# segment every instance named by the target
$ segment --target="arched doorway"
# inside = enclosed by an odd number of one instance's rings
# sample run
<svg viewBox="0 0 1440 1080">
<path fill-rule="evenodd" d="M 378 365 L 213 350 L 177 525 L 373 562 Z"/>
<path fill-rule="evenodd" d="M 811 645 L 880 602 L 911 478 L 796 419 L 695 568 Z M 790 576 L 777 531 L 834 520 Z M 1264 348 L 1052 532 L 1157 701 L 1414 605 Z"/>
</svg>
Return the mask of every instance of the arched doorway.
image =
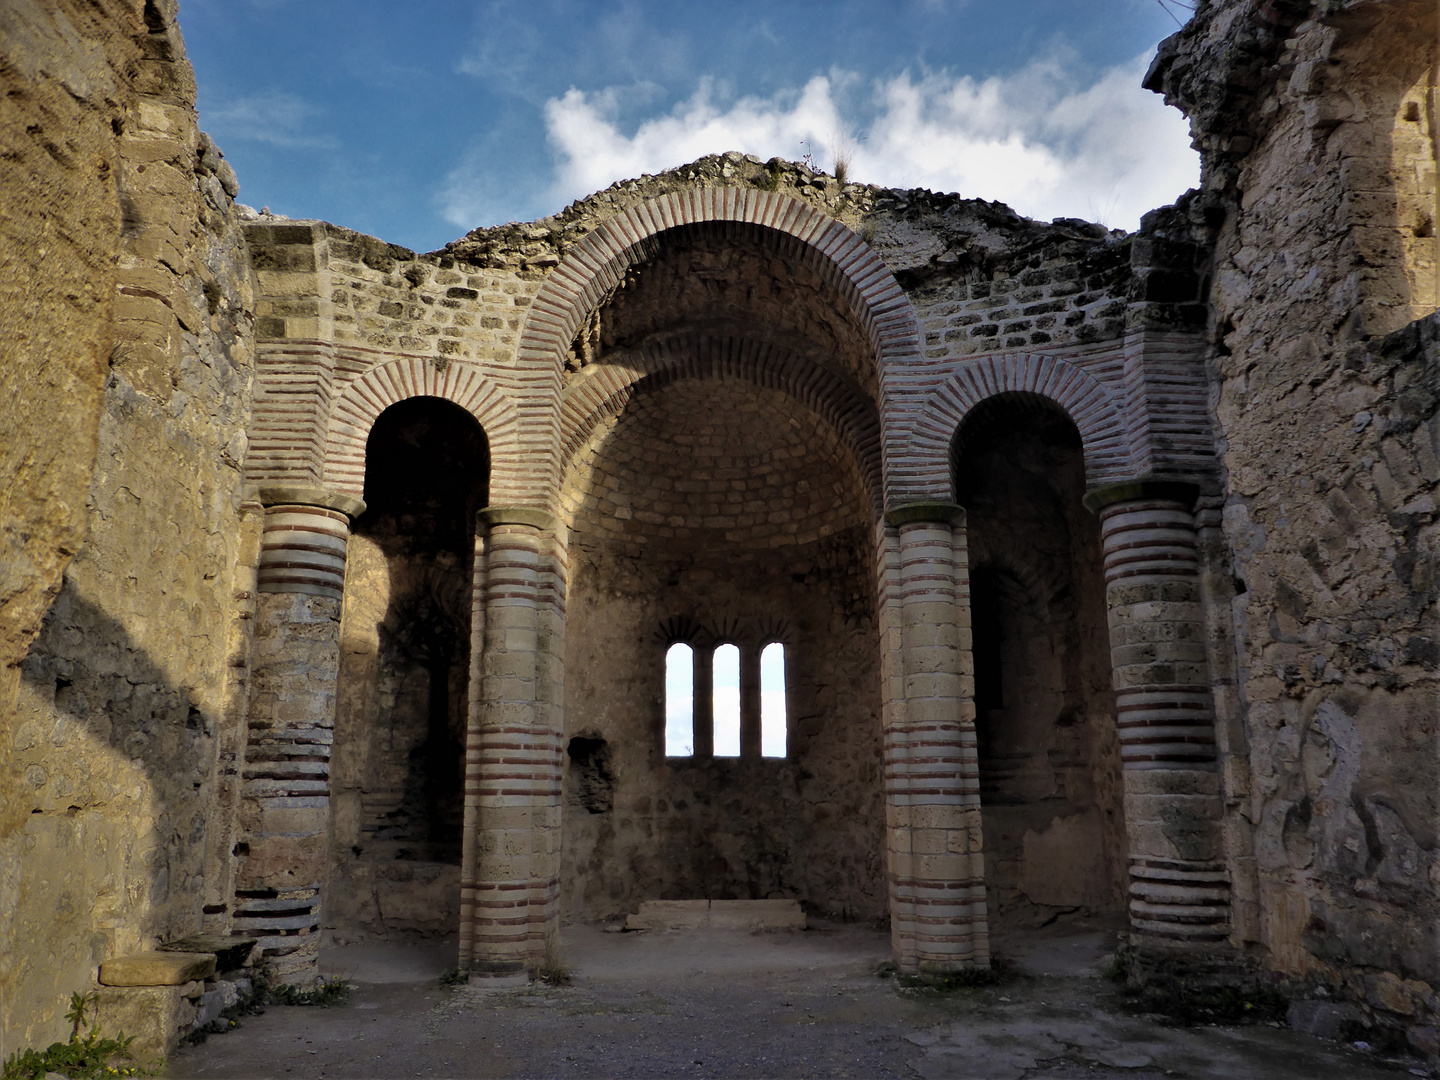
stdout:
<svg viewBox="0 0 1440 1080">
<path fill-rule="evenodd" d="M 1120 754 L 1116 729 L 1099 526 L 1084 506 L 1084 454 L 1078 429 L 1060 408 L 1037 394 L 1009 393 L 986 399 L 970 410 L 951 444 L 956 500 L 967 508 L 977 717 L 976 724 L 988 908 L 992 938 L 1002 955 L 1017 936 L 1070 918 L 1118 928 L 1124 922 L 1126 847 Z"/>
<path fill-rule="evenodd" d="M 356 522 L 349 542 L 332 772 L 332 847 L 325 919 L 337 942 L 375 937 L 426 937 L 453 934 L 458 928 L 463 806 L 464 742 L 469 693 L 471 596 L 476 512 L 486 505 L 490 461 L 485 433 L 466 409 L 438 397 L 413 397 L 389 406 L 375 421 L 366 443 L 365 512 Z"/>
</svg>

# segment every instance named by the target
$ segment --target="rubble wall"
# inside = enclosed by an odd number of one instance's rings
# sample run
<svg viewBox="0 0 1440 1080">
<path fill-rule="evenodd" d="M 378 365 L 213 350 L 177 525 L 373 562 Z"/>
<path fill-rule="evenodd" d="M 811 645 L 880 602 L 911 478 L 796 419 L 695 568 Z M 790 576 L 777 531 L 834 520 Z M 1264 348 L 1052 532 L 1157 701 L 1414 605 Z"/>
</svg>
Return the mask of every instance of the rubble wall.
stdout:
<svg viewBox="0 0 1440 1080">
<path fill-rule="evenodd" d="M 1204 159 L 1204 197 L 1219 215 L 1211 319 L 1212 404 L 1228 483 L 1222 517 L 1235 581 L 1214 602 L 1232 606 L 1239 714 L 1250 768 L 1229 793 L 1250 823 L 1253 848 L 1235 853 L 1231 873 L 1252 880 L 1251 913 L 1239 922 L 1244 944 L 1270 970 L 1300 984 L 1324 984 L 1362 1003 L 1371 1021 L 1406 1026 L 1414 1046 L 1435 1053 L 1440 867 L 1437 856 L 1437 725 L 1440 715 L 1437 673 L 1436 485 L 1440 478 L 1433 320 L 1412 324 L 1434 308 L 1434 111 L 1427 84 L 1435 57 L 1434 5 L 1404 2 L 1260 3 L 1205 3 L 1190 25 L 1163 45 L 1147 82 L 1189 112 Z"/>
<path fill-rule="evenodd" d="M 0 177 L 7 196 L 2 280 L 0 310 L 7 350 L 3 376 L 4 513 L 25 519 L 19 550 L 6 522 L 4 664 L 20 678 L 0 707 L 0 774 L 4 780 L 0 859 L 0 1054 L 65 1036 L 62 1014 L 72 992 L 92 986 L 99 961 L 224 918 L 228 815 L 244 684 L 245 632 L 234 612 L 246 602 L 258 531 L 242 509 L 240 477 L 249 418 L 251 281 L 233 204 L 234 174 L 195 124 L 193 78 L 169 1 L 42 5 L 19 0 L 0 17 L 6 147 Z"/>
</svg>

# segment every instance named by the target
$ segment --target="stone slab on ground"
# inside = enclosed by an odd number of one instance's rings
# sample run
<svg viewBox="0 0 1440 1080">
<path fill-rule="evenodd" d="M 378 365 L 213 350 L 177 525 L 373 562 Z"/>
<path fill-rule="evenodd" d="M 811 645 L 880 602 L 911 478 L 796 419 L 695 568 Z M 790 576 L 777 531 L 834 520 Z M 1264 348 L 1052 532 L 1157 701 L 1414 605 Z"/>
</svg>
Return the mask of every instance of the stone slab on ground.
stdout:
<svg viewBox="0 0 1440 1080">
<path fill-rule="evenodd" d="M 629 915 L 625 924 L 627 930 L 668 930 L 691 929 L 760 930 L 805 929 L 806 918 L 797 901 L 782 899 L 760 900 L 663 900 L 642 902 L 639 912 Z"/>
<path fill-rule="evenodd" d="M 175 986 L 210 977 L 216 973 L 217 958 L 213 952 L 195 952 L 156 951 L 136 953 L 110 959 L 100 965 L 98 981 L 104 986 L 121 987 Z"/>
</svg>

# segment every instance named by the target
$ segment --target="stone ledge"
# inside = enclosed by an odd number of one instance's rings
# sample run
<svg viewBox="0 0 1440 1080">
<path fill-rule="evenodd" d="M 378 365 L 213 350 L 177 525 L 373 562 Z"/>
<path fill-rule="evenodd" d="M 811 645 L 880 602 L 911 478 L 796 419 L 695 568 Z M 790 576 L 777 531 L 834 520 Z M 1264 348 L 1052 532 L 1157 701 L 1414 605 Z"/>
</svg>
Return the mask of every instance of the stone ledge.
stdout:
<svg viewBox="0 0 1440 1080">
<path fill-rule="evenodd" d="M 365 512 L 366 505 L 362 499 L 344 493 L 307 485 L 281 484 L 267 484 L 258 487 L 257 494 L 262 504 L 267 507 L 279 505 L 295 505 L 312 506 L 343 512 L 353 520 Z"/>
<path fill-rule="evenodd" d="M 215 975 L 217 959 L 215 953 L 199 953 L 167 951 L 138 953 L 114 958 L 100 964 L 99 977 L 100 985 L 118 987 L 145 987 L 178 986 Z"/>
<path fill-rule="evenodd" d="M 639 912 L 627 916 L 626 930 L 677 929 L 718 929 L 751 930 L 805 929 L 807 921 L 798 901 L 785 899 L 768 900 L 714 900 L 646 901 L 641 904 Z"/>
<path fill-rule="evenodd" d="M 161 943 L 158 950 L 165 953 L 215 954 L 217 971 L 227 971 L 243 967 L 248 960 L 256 944 L 255 939 L 220 935 L 195 935 Z"/>
</svg>

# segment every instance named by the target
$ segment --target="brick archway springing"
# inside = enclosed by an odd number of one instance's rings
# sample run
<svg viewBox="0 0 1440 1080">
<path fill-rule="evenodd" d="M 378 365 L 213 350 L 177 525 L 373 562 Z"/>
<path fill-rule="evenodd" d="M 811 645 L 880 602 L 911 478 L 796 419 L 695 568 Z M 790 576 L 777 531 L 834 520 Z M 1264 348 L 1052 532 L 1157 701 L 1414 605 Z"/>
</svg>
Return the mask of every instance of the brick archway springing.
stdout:
<svg viewBox="0 0 1440 1080">
<path fill-rule="evenodd" d="M 969 359 L 947 380 L 930 392 L 907 433 L 901 433 L 898 447 L 887 460 L 888 491 L 892 502 L 948 501 L 954 498 L 951 464 L 951 444 L 963 420 L 978 403 L 1000 394 L 1023 393 L 1042 397 L 1058 406 L 1077 426 L 1083 445 L 1087 486 L 1094 486 L 1126 477 L 1132 473 L 1132 456 L 1122 414 L 1111 394 L 1092 376 L 1062 358 L 1018 351 Z"/>
<path fill-rule="evenodd" d="M 441 398 L 462 407 L 478 421 L 489 445 L 491 502 L 495 501 L 495 492 L 517 486 L 508 475 L 520 467 L 518 447 L 519 417 L 509 397 L 475 365 L 454 362 L 440 370 L 428 358 L 406 357 L 378 365 L 348 385 L 331 410 L 324 448 L 324 483 L 330 489 L 359 497 L 364 493 L 366 444 L 375 421 L 387 407 L 405 399 L 424 396 Z"/>
<path fill-rule="evenodd" d="M 569 251 L 535 297 L 518 345 L 517 360 L 522 369 L 552 372 L 557 385 L 564 358 L 584 319 L 601 305 L 629 267 L 650 257 L 666 231 L 709 222 L 742 223 L 793 238 L 803 259 L 816 269 L 855 315 L 870 340 L 882 388 L 890 372 L 920 357 L 917 322 L 908 298 L 888 268 L 862 238 L 839 221 L 807 203 L 778 193 L 748 188 L 689 188 L 633 205 L 595 229 Z M 559 446 L 561 436 L 558 415 L 550 444 Z M 559 461 L 551 485 L 559 482 Z"/>
<path fill-rule="evenodd" d="M 782 392 L 806 407 L 834 430 L 850 451 L 865 486 L 865 500 L 877 519 L 883 511 L 881 437 L 878 412 L 863 395 L 838 375 L 783 348 L 748 339 L 685 335 L 667 339 L 587 368 L 585 377 L 566 393 L 561 408 L 562 469 L 569 470 L 599 424 L 618 414 L 633 397 L 688 379 L 735 381 Z"/>
</svg>

